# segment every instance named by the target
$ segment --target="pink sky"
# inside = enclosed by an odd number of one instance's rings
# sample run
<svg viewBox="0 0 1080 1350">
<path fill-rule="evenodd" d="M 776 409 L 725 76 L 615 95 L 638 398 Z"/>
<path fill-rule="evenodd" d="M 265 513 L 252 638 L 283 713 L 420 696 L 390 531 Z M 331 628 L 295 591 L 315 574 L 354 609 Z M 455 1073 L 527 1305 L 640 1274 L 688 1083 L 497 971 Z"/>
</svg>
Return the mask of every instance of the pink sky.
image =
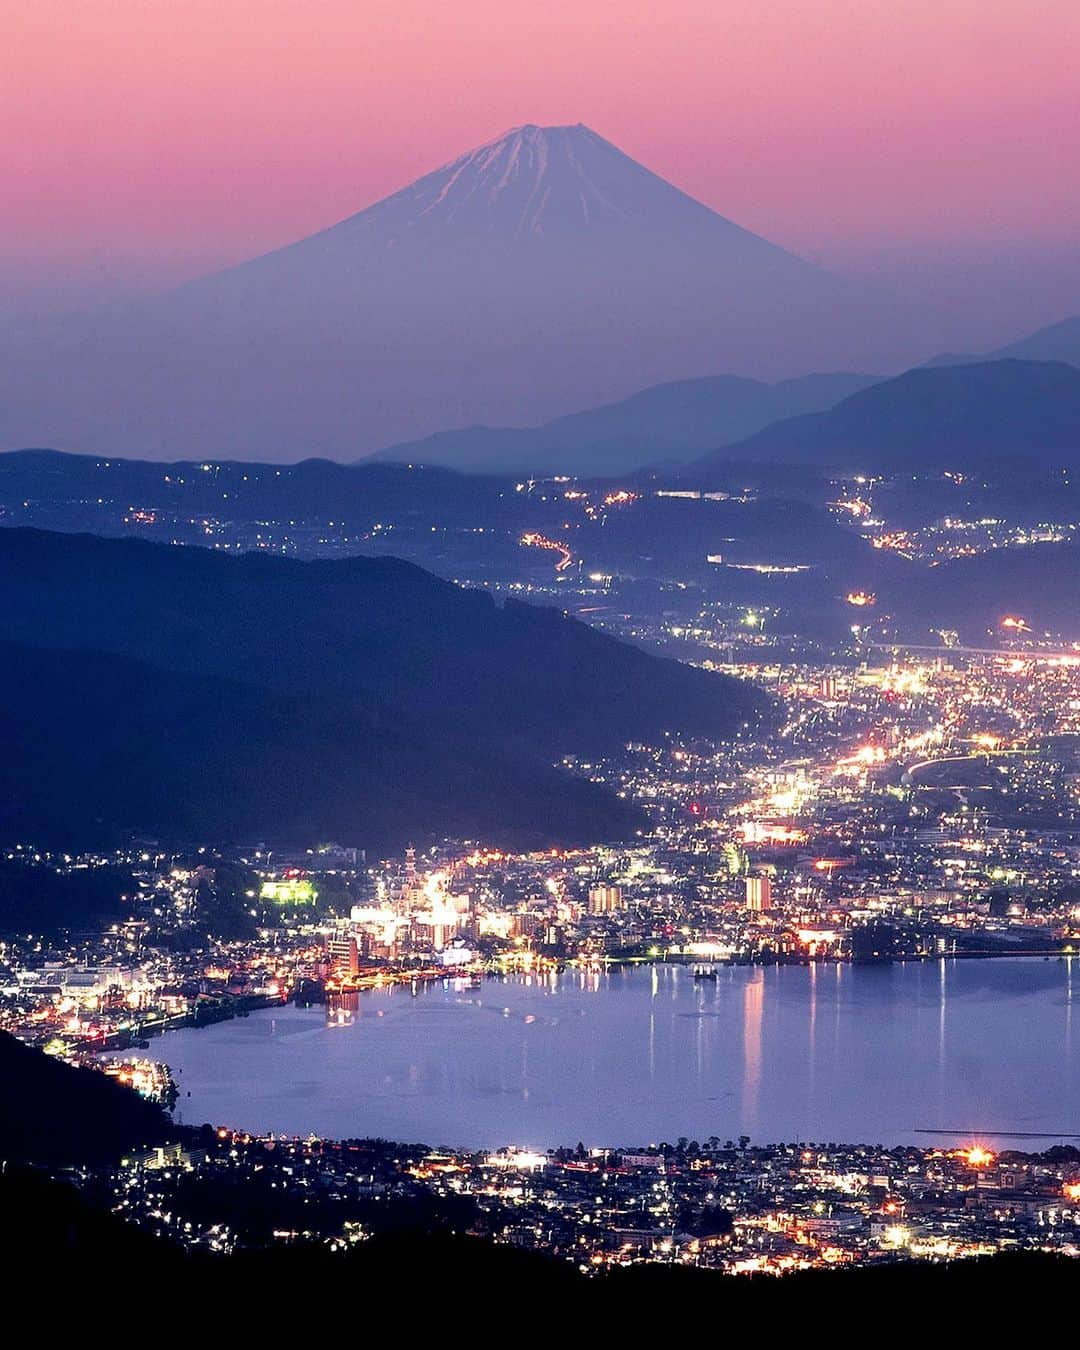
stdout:
<svg viewBox="0 0 1080 1350">
<path fill-rule="evenodd" d="M 809 256 L 944 241 L 986 247 L 1016 240 L 1060 244 L 1080 230 L 1080 7 L 1075 0 L 550 0 L 540 5 L 490 0 L 0 0 L 0 182 L 0 265 L 37 274 L 106 271 L 134 264 L 165 276 L 194 273 L 271 248 L 348 215 L 462 151 L 522 122 L 585 122 L 664 176 L 737 221 Z"/>
</svg>

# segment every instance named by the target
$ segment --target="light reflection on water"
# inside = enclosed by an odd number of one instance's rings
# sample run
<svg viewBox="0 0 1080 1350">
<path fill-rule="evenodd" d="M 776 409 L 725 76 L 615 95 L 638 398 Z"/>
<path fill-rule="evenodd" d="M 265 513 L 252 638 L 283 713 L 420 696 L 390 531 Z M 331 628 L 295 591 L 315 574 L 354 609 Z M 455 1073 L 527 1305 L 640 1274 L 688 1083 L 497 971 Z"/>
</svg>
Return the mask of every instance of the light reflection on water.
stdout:
<svg viewBox="0 0 1080 1350">
<path fill-rule="evenodd" d="M 694 1137 L 929 1143 L 919 1129 L 1035 1132 L 1080 1131 L 1080 1105 L 1072 1054 L 1072 961 L 1007 960 L 864 966 L 718 968 L 717 980 L 695 980 L 685 967 L 666 966 L 525 976 L 369 991 L 332 1010 L 283 1008 L 207 1028 L 171 1033 L 153 1047 L 176 1071 L 184 1120 L 300 1134 L 367 1135 L 459 1145 L 639 1144 Z"/>
</svg>

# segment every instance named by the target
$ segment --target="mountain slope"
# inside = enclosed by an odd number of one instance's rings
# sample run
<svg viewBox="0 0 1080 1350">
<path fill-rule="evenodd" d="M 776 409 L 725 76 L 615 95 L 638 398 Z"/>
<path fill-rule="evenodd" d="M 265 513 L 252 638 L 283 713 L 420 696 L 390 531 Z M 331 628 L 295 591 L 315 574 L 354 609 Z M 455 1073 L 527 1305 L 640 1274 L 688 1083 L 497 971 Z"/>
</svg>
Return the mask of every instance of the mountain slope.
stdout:
<svg viewBox="0 0 1080 1350">
<path fill-rule="evenodd" d="M 1080 450 L 1080 371 L 1064 363 L 1001 361 L 954 367 L 922 367 L 855 394 L 828 411 L 782 421 L 750 438 L 699 460 L 691 472 L 705 478 L 727 459 L 767 460 L 836 465 L 849 468 L 972 467 L 998 458 L 1031 457 L 1072 462 Z"/>
<path fill-rule="evenodd" d="M 302 842 L 331 837 L 383 851 L 402 847 L 415 836 L 470 837 L 478 833 L 499 846 L 525 848 L 628 836 L 643 823 L 635 810 L 591 783 L 571 779 L 546 765 L 410 723 L 404 712 L 380 719 L 349 701 L 284 695 L 237 681 L 179 673 L 125 657 L 82 651 L 49 651 L 0 641 L 0 731 L 6 750 L 0 762 L 0 841 L 29 839 L 65 847 L 105 844 L 132 835 L 204 842 L 242 842 L 265 838 Z"/>
<path fill-rule="evenodd" d="M 33 799 L 45 824 L 52 767 L 70 784 L 72 800 L 51 827 L 92 824 L 84 809 L 98 791 L 105 825 L 150 828 L 172 836 L 219 827 L 220 833 L 323 834 L 331 823 L 353 843 L 383 844 L 419 831 L 537 841 L 577 840 L 610 830 L 623 835 L 638 823 L 621 805 L 587 787 L 566 788 L 548 766 L 565 753 L 602 751 L 674 730 L 721 736 L 766 710 L 763 697 L 736 682 L 651 656 L 552 611 L 510 603 L 499 609 L 486 594 L 466 591 L 393 559 L 304 562 L 27 530 L 0 530 L 0 639 L 41 653 L 11 651 L 5 687 L 9 741 L 19 750 L 3 780 L 10 829 Z"/>
<path fill-rule="evenodd" d="M 29 645 L 110 651 L 179 671 L 251 682 L 286 693 L 363 699 L 372 711 L 390 717 L 400 707 L 437 725 L 526 743 L 538 753 L 555 755 L 576 748 L 610 748 L 633 736 L 646 737 L 672 727 L 703 734 L 728 731 L 759 698 L 743 686 L 676 663 L 658 660 L 552 611 L 509 601 L 499 609 L 488 594 L 465 590 L 398 560 L 357 558 L 307 562 L 25 530 L 0 530 L 0 578 L 6 598 L 0 617 L 0 636 Z"/>
<path fill-rule="evenodd" d="M 559 418 L 540 426 L 529 428 L 474 427 L 441 432 L 419 441 L 391 446 L 373 455 L 372 460 L 442 466 L 468 472 L 596 475 L 619 474 L 666 460 L 679 460 L 750 435 L 776 420 L 830 407 L 847 396 L 876 382 L 879 377 L 839 373 L 806 376 L 773 384 L 732 376 L 716 376 L 657 385 L 612 404 Z"/>
<path fill-rule="evenodd" d="M 6 1032 L 0 1031 L 0 1161 L 54 1166 L 115 1164 L 124 1153 L 181 1137 L 183 1131 L 174 1126 L 163 1110 L 96 1070 L 72 1067 L 23 1044 Z"/>
<path fill-rule="evenodd" d="M 720 368 L 775 377 L 797 370 L 845 367 L 854 355 L 875 360 L 868 335 L 892 332 L 857 291 L 688 197 L 585 127 L 523 126 L 464 156 L 326 231 L 183 288 L 52 350 L 42 372 L 31 354 L 11 364 L 0 387 L 0 444 L 55 444 L 97 453 L 285 459 L 316 455 L 345 458 L 452 426 L 534 424 L 576 407 L 594 407 L 660 381 L 700 376 Z"/>
<path fill-rule="evenodd" d="M 996 644 L 1002 636 L 1001 620 L 1008 615 L 1022 616 L 1036 634 L 1051 633 L 1071 642 L 1080 637 L 1080 545 L 1070 541 L 998 549 L 972 557 L 953 559 L 928 569 L 911 569 L 906 576 L 893 578 L 879 592 L 879 605 L 888 605 L 905 634 L 925 640 L 932 629 L 953 628 L 974 645 Z"/>
</svg>

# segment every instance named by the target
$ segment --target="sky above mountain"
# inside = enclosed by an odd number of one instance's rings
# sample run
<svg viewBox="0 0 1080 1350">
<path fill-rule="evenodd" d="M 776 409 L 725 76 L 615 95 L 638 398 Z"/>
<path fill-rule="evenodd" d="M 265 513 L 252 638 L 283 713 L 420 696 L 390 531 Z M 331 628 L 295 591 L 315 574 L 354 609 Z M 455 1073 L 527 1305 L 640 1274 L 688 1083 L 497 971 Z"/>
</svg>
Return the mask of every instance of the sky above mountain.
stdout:
<svg viewBox="0 0 1080 1350">
<path fill-rule="evenodd" d="M 883 0 L 767 0 L 719 9 L 713 0 L 553 0 L 541 7 L 465 0 L 145 0 L 1 0 L 5 54 L 0 103 L 5 129 L 0 155 L 6 200 L 0 222 L 0 279 L 140 284 L 193 276 L 287 243 L 344 217 L 504 129 L 524 122 L 589 124 L 707 205 L 794 252 L 834 264 L 849 252 L 959 244 L 984 254 L 1020 244 L 1050 248 L 1074 238 L 1080 223 L 1080 178 L 1076 174 L 1080 9 L 1070 0 L 911 0 L 901 7 Z"/>
</svg>

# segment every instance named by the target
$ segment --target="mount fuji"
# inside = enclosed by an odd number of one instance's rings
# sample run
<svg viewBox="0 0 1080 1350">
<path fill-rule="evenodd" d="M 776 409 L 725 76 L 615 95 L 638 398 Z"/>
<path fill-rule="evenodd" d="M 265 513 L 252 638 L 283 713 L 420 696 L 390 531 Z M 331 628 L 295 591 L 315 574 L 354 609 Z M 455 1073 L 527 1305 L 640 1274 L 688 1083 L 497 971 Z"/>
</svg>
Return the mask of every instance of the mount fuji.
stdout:
<svg viewBox="0 0 1080 1350">
<path fill-rule="evenodd" d="M 319 234 L 185 286 L 57 351 L 47 385 L 18 374 L 0 402 L 0 439 L 9 443 L 51 443 L 94 452 L 296 459 L 309 454 L 345 458 L 451 427 L 482 423 L 521 425 L 617 399 L 653 383 L 728 372 L 771 378 L 874 359 L 865 305 L 844 283 L 717 214 L 661 178 L 583 125 L 551 127 L 520 126 Z"/>
</svg>

